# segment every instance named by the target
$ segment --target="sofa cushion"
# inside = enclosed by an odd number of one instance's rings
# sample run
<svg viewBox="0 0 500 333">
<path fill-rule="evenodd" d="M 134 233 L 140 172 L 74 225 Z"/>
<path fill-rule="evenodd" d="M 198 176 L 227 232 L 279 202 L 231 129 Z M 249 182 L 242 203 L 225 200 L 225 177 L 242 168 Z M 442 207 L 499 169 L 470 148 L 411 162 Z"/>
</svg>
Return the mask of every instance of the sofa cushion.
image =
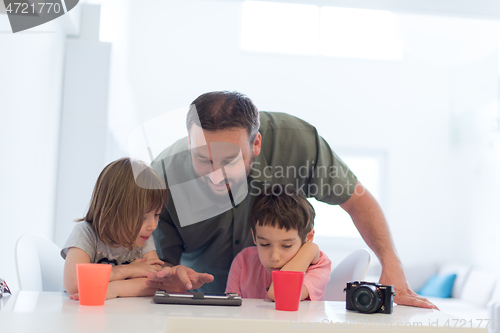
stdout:
<svg viewBox="0 0 500 333">
<path fill-rule="evenodd" d="M 438 263 L 429 263 L 425 263 L 415 264 L 405 264 L 404 266 L 405 274 L 407 278 L 408 282 L 413 290 L 417 290 L 421 289 L 424 284 L 426 283 L 430 276 L 435 275 L 438 271 Z"/>
<path fill-rule="evenodd" d="M 454 282 L 457 276 L 456 274 L 447 274 L 441 275 L 435 274 L 430 277 L 425 284 L 417 293 L 423 296 L 428 296 L 444 298 L 449 298 L 451 295 Z"/>
<path fill-rule="evenodd" d="M 490 299 L 498 277 L 497 275 L 488 271 L 473 269 L 469 274 L 462 290 L 460 299 L 482 306 L 486 306 L 486 305 Z"/>
<path fill-rule="evenodd" d="M 445 264 L 439 269 L 438 274 L 442 275 L 451 274 L 456 274 L 457 276 L 454 283 L 452 290 L 451 297 L 456 298 L 460 298 L 462 290 L 468 275 L 470 271 L 470 266 L 459 264 Z"/>
</svg>

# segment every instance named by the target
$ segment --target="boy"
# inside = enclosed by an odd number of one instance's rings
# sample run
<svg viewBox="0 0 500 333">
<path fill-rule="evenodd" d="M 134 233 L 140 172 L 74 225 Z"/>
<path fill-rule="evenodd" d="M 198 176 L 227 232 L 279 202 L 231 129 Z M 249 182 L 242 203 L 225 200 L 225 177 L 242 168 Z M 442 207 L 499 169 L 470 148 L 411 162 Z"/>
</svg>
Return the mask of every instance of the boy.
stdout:
<svg viewBox="0 0 500 333">
<path fill-rule="evenodd" d="M 274 185 L 258 197 L 252 208 L 252 235 L 256 247 L 248 247 L 241 251 L 233 261 L 229 273 L 226 291 L 237 293 L 244 298 L 274 299 L 274 289 L 272 283 L 272 271 L 277 270 L 306 272 L 302 289 L 301 300 L 323 300 L 326 287 L 330 277 L 331 263 L 327 256 L 312 242 L 314 235 L 314 222 L 315 212 L 312 206 L 302 194 L 294 190 L 290 186 Z"/>
</svg>

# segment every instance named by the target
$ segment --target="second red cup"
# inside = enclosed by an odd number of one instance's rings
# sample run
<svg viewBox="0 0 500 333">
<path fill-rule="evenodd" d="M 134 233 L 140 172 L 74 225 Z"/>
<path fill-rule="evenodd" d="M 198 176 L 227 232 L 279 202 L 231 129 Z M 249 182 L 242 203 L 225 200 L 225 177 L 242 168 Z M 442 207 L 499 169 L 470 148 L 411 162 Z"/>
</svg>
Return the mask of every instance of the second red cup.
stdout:
<svg viewBox="0 0 500 333">
<path fill-rule="evenodd" d="M 304 272 L 286 271 L 273 271 L 272 276 L 274 289 L 275 305 L 276 310 L 289 311 L 297 311 L 299 307 L 304 277 Z"/>
</svg>

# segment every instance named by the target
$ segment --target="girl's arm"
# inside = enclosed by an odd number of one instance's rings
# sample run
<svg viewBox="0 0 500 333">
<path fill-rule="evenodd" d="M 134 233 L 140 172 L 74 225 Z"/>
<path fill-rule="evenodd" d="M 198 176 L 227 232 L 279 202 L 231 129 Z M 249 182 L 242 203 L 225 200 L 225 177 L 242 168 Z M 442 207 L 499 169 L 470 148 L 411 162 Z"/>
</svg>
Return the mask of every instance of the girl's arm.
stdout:
<svg viewBox="0 0 500 333">
<path fill-rule="evenodd" d="M 76 265 L 80 263 L 91 263 L 90 257 L 83 249 L 72 247 L 68 249 L 65 261 L 64 270 L 64 274 L 63 281 L 65 290 L 71 295 L 78 293 L 77 274 Z M 129 265 L 117 265 L 112 267 L 112 269 L 110 277 L 110 281 L 121 280 L 127 279 L 132 274 L 132 269 L 126 266 Z"/>
<path fill-rule="evenodd" d="M 157 289 L 155 288 L 148 287 L 145 282 L 148 278 L 137 278 L 133 279 L 113 281 L 109 283 L 106 296 L 106 299 L 110 299 L 118 297 L 129 297 L 146 296 L 150 296 L 154 295 Z M 74 300 L 79 300 L 79 293 L 71 294 L 70 298 Z"/>
<path fill-rule="evenodd" d="M 73 247 L 68 249 L 65 261 L 63 281 L 65 290 L 71 295 L 77 293 L 78 291 L 77 277 L 76 264 L 81 263 L 90 263 L 90 256 L 86 252 L 79 248 Z"/>
<path fill-rule="evenodd" d="M 149 260 L 152 259 L 159 260 L 159 258 L 156 251 L 155 250 L 151 250 L 153 251 L 150 251 L 143 255 L 143 259 Z"/>
<path fill-rule="evenodd" d="M 123 280 L 131 278 L 146 276 L 148 272 L 157 272 L 161 270 L 161 265 L 163 262 L 159 260 L 156 251 L 151 251 L 145 254 L 144 259 L 139 259 L 128 265 L 117 265 L 112 267 L 110 278 L 110 282 Z M 81 263 L 91 263 L 90 257 L 83 249 L 72 247 L 68 249 L 65 261 L 63 282 L 65 290 L 71 295 L 78 293 L 76 264 Z"/>
<path fill-rule="evenodd" d="M 157 289 L 156 288 L 152 288 L 146 285 L 147 278 L 137 278 L 133 279 L 117 281 L 113 281 L 109 283 L 108 289 L 106 297 L 107 299 L 119 297 L 149 296 L 154 295 Z"/>
<path fill-rule="evenodd" d="M 302 245 L 302 246 L 292 259 L 280 269 L 283 271 L 293 271 L 306 272 L 306 271 L 310 265 L 318 262 L 320 253 L 318 245 L 310 241 L 308 241 Z M 301 300 L 305 299 L 310 295 L 305 285 L 302 285 Z M 269 286 L 268 295 L 269 299 L 274 300 L 274 290 L 272 282 L 270 288 Z"/>
<path fill-rule="evenodd" d="M 127 265 L 114 265 L 112 270 L 106 298 L 126 297 L 137 296 L 149 296 L 154 295 L 156 288 L 147 287 L 146 282 L 147 278 L 134 278 L 125 280 L 131 271 L 134 269 L 132 264 Z M 79 299 L 78 292 L 76 264 L 81 263 L 90 263 L 90 257 L 86 252 L 76 247 L 72 247 L 67 252 L 64 270 L 64 286 L 66 291 L 70 294 L 72 299 Z M 156 251 L 150 251 L 143 257 L 144 264 L 155 265 L 160 269 L 159 263 L 163 263 L 158 258 Z M 131 265 L 131 267 L 126 267 Z"/>
<path fill-rule="evenodd" d="M 160 271 L 164 262 L 159 259 L 157 253 L 153 250 L 143 255 L 143 259 L 137 259 L 133 262 L 127 265 L 117 265 L 113 267 L 110 279 L 110 281 L 125 280 L 125 279 L 145 277 L 148 273 L 152 272 L 156 273 Z"/>
</svg>

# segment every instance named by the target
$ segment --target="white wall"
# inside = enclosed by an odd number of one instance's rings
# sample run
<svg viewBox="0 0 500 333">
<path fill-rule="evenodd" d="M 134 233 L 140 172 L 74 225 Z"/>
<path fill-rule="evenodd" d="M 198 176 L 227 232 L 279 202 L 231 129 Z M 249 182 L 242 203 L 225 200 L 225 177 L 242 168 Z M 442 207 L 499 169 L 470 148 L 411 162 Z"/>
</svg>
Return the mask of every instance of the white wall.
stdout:
<svg viewBox="0 0 500 333">
<path fill-rule="evenodd" d="M 109 136 L 108 121 L 108 87 L 109 83 L 111 44 L 99 42 L 99 28 L 100 6 L 83 6 L 81 32 L 80 36 L 68 38 L 66 46 L 65 68 L 61 125 L 60 148 L 56 211 L 55 221 L 54 242 L 62 248 L 75 225 L 75 219 L 83 218 L 88 208 L 95 182 L 103 168 L 108 162 L 108 140 Z"/>
<path fill-rule="evenodd" d="M 127 113 L 135 114 L 125 126 L 131 129 L 148 119 L 186 105 L 201 93 L 214 90 L 238 90 L 250 96 L 261 110 L 282 111 L 296 115 L 312 123 L 334 148 L 343 151 L 351 149 L 372 149 L 386 152 L 389 160 L 388 167 L 387 198 L 383 206 L 399 252 L 404 262 L 417 262 L 427 258 L 440 261 L 449 260 L 475 262 L 480 254 L 475 251 L 464 257 L 463 243 L 469 240 L 474 248 L 495 250 L 483 241 L 479 234 L 471 241 L 468 230 L 478 217 L 476 206 L 464 205 L 456 191 L 461 175 L 469 171 L 456 161 L 462 144 L 452 144 L 453 113 L 457 105 L 466 102 L 474 108 L 496 98 L 496 82 L 491 81 L 497 74 L 496 57 L 499 39 L 484 32 L 498 29 L 493 20 L 492 29 L 483 22 L 449 18 L 445 22 L 435 17 L 399 15 L 401 31 L 405 39 L 405 54 L 403 62 L 391 62 L 263 53 L 244 51 L 240 48 L 241 1 L 147 1 L 148 6 L 134 6 L 133 14 L 120 16 L 128 22 L 126 33 L 119 37 L 121 68 L 113 73 L 111 89 L 127 91 Z M 455 70 L 476 64 L 485 70 L 471 79 Z M 118 114 L 120 110 L 116 95 L 111 101 L 110 114 Z M 472 146 L 468 151 L 471 158 L 475 155 L 482 161 L 485 157 Z M 117 140 L 125 147 L 126 132 L 115 132 Z M 484 81 L 488 88 L 485 95 L 480 88 L 469 89 Z M 480 177 L 492 179 L 493 169 L 489 168 Z M 492 185 L 488 197 L 497 196 L 498 190 Z M 161 14 L 161 19 L 153 19 L 150 8 Z M 476 193 L 475 201 L 484 202 L 483 193 Z M 104 4 L 104 12 L 113 6 L 111 0 Z M 481 219 L 486 226 L 493 222 L 493 218 Z M 488 150 L 487 155 L 493 160 L 494 153 Z M 128 6 L 138 3 L 128 0 Z"/>
<path fill-rule="evenodd" d="M 53 236 L 58 150 L 59 145 L 61 93 L 62 86 L 65 34 L 57 22 L 53 21 L 24 33 L 0 33 L 0 224 L 1 235 L 0 246 L 0 277 L 4 278 L 14 290 L 18 288 L 14 262 L 14 248 L 16 240 L 25 233 L 35 233 L 49 238 Z M 5 32 L 11 31 L 7 15 L 0 13 L 0 31 Z"/>
<path fill-rule="evenodd" d="M 498 241 L 500 233 L 500 133 L 491 131 L 493 117 L 495 112 L 500 116 L 497 99 L 498 89 L 498 53 L 479 62 L 454 70 L 453 76 L 463 78 L 452 85 L 451 91 L 456 101 L 453 112 L 452 126 L 453 132 L 452 140 L 453 163 L 457 167 L 454 182 L 456 218 L 454 223 L 459 230 L 458 235 L 464 236 L 459 239 L 460 245 L 457 254 L 463 257 L 468 262 L 472 262 L 479 266 L 487 267 L 500 273 L 500 268 L 497 264 L 500 251 L 500 245 Z M 460 92 L 465 88 L 470 94 L 465 95 Z"/>
</svg>

